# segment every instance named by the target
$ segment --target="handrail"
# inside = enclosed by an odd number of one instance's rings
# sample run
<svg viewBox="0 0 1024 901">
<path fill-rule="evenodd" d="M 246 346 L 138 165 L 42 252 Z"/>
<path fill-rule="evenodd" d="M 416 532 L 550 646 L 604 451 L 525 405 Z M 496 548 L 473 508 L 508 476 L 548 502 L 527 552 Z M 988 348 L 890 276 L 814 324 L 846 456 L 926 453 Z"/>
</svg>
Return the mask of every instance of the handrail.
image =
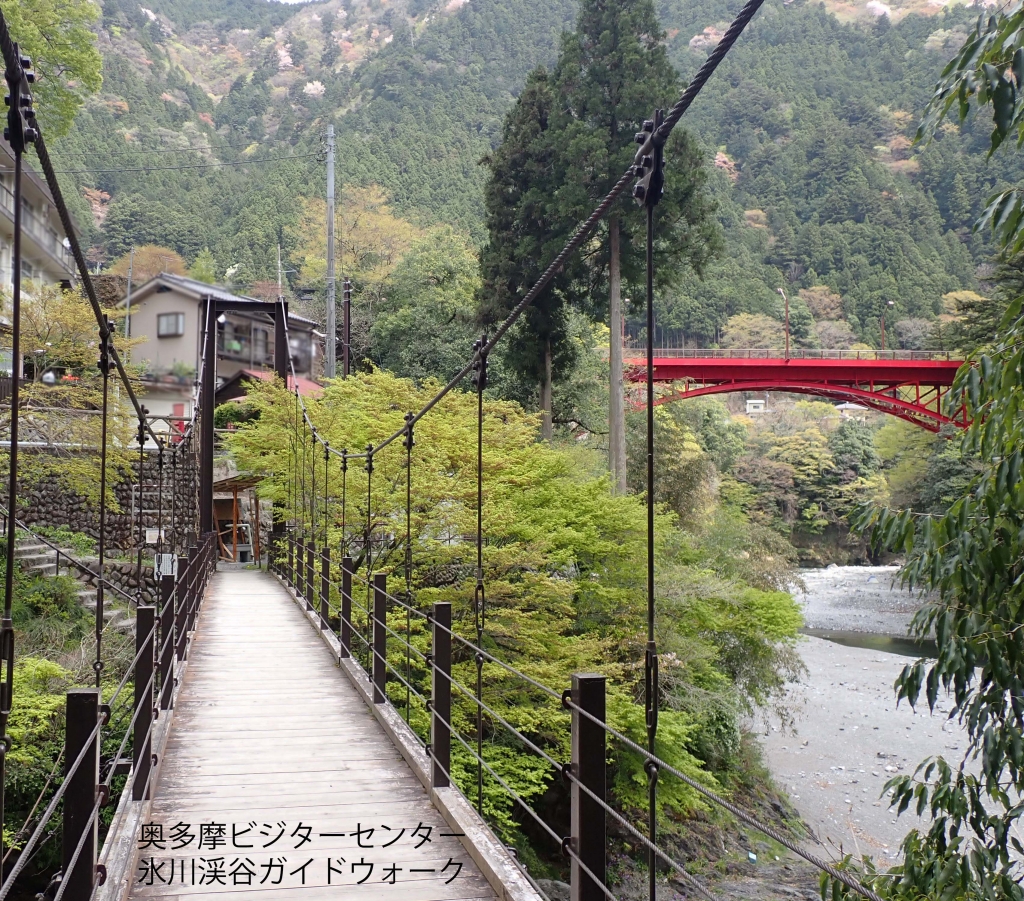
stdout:
<svg viewBox="0 0 1024 901">
<path fill-rule="evenodd" d="M 121 588 L 100 575 L 86 565 L 46 538 L 34 531 L 19 519 L 15 518 L 14 522 L 17 527 L 30 535 L 36 540 L 41 542 L 57 553 L 61 557 L 65 558 L 81 572 L 103 582 L 104 588 L 110 588 L 122 596 L 131 604 L 138 605 L 138 600 L 124 592 Z M 0 517 L 7 518 L 8 512 L 4 506 L 0 504 Z"/>
<path fill-rule="evenodd" d="M 723 359 L 820 360 L 869 361 L 930 361 L 962 363 L 961 357 L 949 351 L 881 350 L 813 349 L 807 348 L 792 349 L 787 359 L 783 351 L 773 348 L 666 348 L 653 348 L 653 356 L 657 359 Z M 628 343 L 624 349 L 628 357 L 628 351 L 644 349 Z M 627 358 L 626 363 L 635 362 Z"/>
</svg>

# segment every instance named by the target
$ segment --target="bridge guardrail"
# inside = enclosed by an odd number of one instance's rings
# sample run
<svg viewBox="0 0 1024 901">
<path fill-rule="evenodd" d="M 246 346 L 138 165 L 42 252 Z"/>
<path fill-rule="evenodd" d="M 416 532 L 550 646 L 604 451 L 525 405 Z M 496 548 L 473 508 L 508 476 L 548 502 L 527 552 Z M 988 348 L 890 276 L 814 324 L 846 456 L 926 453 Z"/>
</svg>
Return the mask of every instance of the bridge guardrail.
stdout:
<svg viewBox="0 0 1024 901">
<path fill-rule="evenodd" d="M 797 348 L 790 351 L 788 359 L 798 360 L 889 361 L 953 361 L 959 358 L 950 351 L 881 350 L 845 350 Z M 772 348 L 699 348 L 655 347 L 653 351 L 654 358 L 702 359 L 787 359 L 783 351 Z M 646 351 L 643 346 L 627 344 L 623 352 L 628 356 L 630 351 Z"/>
<path fill-rule="evenodd" d="M 527 676 L 452 629 L 451 603 L 435 603 L 426 611 L 387 591 L 387 576 L 381 572 L 359 575 L 354 558 L 343 556 L 338 581 L 327 546 L 317 549 L 311 531 L 301 535 L 291 532 L 283 536 L 285 547 L 272 545 L 270 567 L 300 598 L 322 632 L 332 632 L 340 642 L 340 657 L 356 659 L 372 687 L 373 704 L 390 704 L 401 716 L 401 709 L 388 693 L 389 684 L 406 689 L 404 720 L 414 732 L 410 707 L 414 698 L 429 717 L 429 735 L 419 737 L 431 763 L 430 779 L 433 789 L 457 786 L 450 769 L 453 740 L 478 762 L 478 808 L 481 812 L 483 771 L 504 788 L 520 810 L 556 842 L 570 860 L 573 897 L 617 899 L 607 887 L 607 826 L 609 819 L 652 854 L 692 890 L 711 901 L 718 901 L 715 893 L 608 803 L 606 761 L 608 739 L 643 757 L 652 787 L 665 775 L 680 780 L 704 798 L 796 854 L 870 901 L 881 901 L 878 895 L 842 870 L 803 848 L 800 844 L 647 750 L 608 724 L 605 715 L 605 676 L 591 673 L 574 673 L 571 685 L 560 691 Z M 484 664 L 497 666 L 567 711 L 572 751 L 570 761 L 559 761 L 515 727 L 482 699 L 479 680 L 476 691 L 452 676 L 453 645 L 476 659 L 480 673 Z M 570 835 L 561 836 L 485 761 L 480 744 L 484 714 L 551 767 L 553 775 L 570 787 Z M 452 724 L 452 689 L 477 708 L 478 726 L 475 737 L 462 734 Z M 411 643 L 411 618 L 426 626 L 431 639 L 427 652 Z M 430 689 L 426 694 L 412 684 L 411 659 L 430 672 Z M 387 658 L 390 641 L 398 641 L 406 656 L 404 672 Z M 353 582 L 359 582 L 367 592 L 366 609 L 354 604 Z M 539 889 L 530 874 L 522 867 L 524 875 Z M 397 611 L 398 623 L 388 624 Z M 313 564 L 319 559 L 319 574 Z"/>
</svg>

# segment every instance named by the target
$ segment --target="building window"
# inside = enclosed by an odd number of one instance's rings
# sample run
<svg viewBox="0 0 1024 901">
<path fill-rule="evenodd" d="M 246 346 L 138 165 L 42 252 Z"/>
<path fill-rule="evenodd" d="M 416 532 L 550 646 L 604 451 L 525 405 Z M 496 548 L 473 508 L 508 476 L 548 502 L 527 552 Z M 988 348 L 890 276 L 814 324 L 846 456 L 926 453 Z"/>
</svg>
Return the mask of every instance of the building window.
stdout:
<svg viewBox="0 0 1024 901">
<path fill-rule="evenodd" d="M 157 333 L 159 338 L 168 337 L 184 336 L 185 322 L 185 314 L 182 312 L 170 313 L 159 314 L 157 318 Z"/>
</svg>

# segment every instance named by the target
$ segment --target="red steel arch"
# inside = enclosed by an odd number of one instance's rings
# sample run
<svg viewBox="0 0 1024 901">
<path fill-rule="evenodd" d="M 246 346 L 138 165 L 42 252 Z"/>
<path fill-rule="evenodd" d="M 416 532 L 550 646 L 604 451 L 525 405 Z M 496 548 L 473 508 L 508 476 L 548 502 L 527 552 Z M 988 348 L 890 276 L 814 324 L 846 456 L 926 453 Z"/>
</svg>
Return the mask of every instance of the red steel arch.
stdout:
<svg viewBox="0 0 1024 901">
<path fill-rule="evenodd" d="M 813 395 L 862 404 L 935 432 L 948 423 L 962 428 L 968 424 L 963 403 L 957 406 L 952 416 L 946 414 L 946 399 L 962 361 L 951 359 L 946 355 L 903 352 L 808 352 L 788 358 L 769 356 L 770 351 L 657 350 L 654 359 L 654 382 L 674 385 L 673 390 L 656 398 L 657 405 L 691 397 L 734 392 L 772 391 Z M 626 360 L 628 380 L 639 384 L 646 381 L 646 361 L 635 356 Z"/>
</svg>

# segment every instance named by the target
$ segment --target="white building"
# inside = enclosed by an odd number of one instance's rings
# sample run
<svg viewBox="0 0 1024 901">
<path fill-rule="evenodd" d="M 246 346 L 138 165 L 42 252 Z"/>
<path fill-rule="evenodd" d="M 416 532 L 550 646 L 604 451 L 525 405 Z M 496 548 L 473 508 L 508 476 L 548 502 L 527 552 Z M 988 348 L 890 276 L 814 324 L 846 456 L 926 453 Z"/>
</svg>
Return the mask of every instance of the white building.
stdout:
<svg viewBox="0 0 1024 901">
<path fill-rule="evenodd" d="M 49 190 L 44 181 L 24 159 L 22 182 L 22 283 L 24 291 L 31 292 L 32 284 L 72 283 L 75 279 L 76 273 L 73 257 L 66 244 L 60 221 Z M 9 296 L 13 285 L 14 185 L 14 154 L 7 142 L 0 138 L 0 292 Z"/>
</svg>

